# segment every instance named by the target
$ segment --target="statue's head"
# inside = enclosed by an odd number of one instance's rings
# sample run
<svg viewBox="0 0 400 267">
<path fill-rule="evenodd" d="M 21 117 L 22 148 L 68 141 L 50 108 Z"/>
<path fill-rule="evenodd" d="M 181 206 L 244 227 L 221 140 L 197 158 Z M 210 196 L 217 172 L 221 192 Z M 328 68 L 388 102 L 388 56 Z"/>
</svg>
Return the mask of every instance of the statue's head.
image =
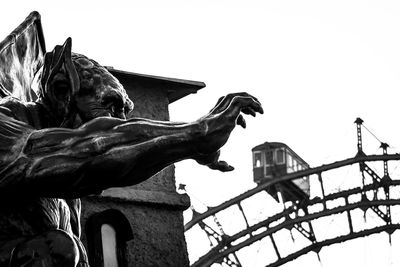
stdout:
<svg viewBox="0 0 400 267">
<path fill-rule="evenodd" d="M 56 46 L 52 52 L 46 54 L 44 64 L 40 78 L 39 91 L 39 99 L 64 127 L 75 127 L 97 117 L 106 116 L 125 119 L 127 114 L 133 109 L 133 104 L 120 82 L 104 67 L 98 64 L 97 62 L 79 54 L 71 53 L 71 40 L 69 37 L 63 46 Z"/>
</svg>

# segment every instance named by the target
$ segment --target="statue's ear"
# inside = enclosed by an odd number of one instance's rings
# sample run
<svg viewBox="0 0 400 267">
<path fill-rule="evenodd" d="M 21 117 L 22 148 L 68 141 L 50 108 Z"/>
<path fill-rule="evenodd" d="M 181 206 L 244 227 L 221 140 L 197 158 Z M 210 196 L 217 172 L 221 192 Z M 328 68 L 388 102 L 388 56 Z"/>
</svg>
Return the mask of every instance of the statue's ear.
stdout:
<svg viewBox="0 0 400 267">
<path fill-rule="evenodd" d="M 52 52 L 46 53 L 41 76 L 41 80 L 42 96 L 46 102 L 54 112 L 56 112 L 57 117 L 65 118 L 70 113 L 70 104 L 73 96 L 79 89 L 79 78 L 76 70 L 72 62 L 71 55 L 71 49 L 72 41 L 69 37 L 62 46 L 57 45 Z"/>
</svg>

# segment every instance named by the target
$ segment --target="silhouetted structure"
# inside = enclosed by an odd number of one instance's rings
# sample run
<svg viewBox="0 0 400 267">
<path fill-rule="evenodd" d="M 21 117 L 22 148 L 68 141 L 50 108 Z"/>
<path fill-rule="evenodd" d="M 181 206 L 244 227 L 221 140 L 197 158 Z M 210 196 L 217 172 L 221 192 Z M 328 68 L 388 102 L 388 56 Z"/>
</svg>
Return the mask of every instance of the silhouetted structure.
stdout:
<svg viewBox="0 0 400 267">
<path fill-rule="evenodd" d="M 398 174 L 393 167 L 389 172 L 389 161 L 395 161 L 395 167 L 400 160 L 400 154 L 387 154 L 388 144 L 380 141 L 363 123 L 363 119 L 357 118 L 357 155 L 353 157 L 311 168 L 284 143 L 265 143 L 253 148 L 254 170 L 254 178 L 258 186 L 201 213 L 193 209 L 193 218 L 184 226 L 187 233 L 198 226 L 206 233 L 208 238 L 215 242 L 210 242 L 210 250 L 194 261 L 192 267 L 210 266 L 216 263 L 234 267 L 240 267 L 242 262 L 247 263 L 242 256 L 249 252 L 248 247 L 257 245 L 257 254 L 260 250 L 260 244 L 265 245 L 270 244 L 270 250 L 275 252 L 275 257 L 266 260 L 267 267 L 277 267 L 311 252 L 315 253 L 321 263 L 320 250 L 328 246 L 371 235 L 386 232 L 390 243 L 394 232 L 400 229 L 399 217 L 392 216 L 392 209 L 400 204 L 400 198 L 391 192 L 400 185 L 400 180 L 390 176 Z M 381 143 L 382 155 L 366 155 L 362 148 L 361 128 L 364 128 Z M 260 216 L 264 210 L 270 208 L 269 202 L 260 201 L 266 192 L 270 193 L 277 201 L 280 194 L 284 200 L 292 200 L 282 205 L 283 209 L 268 217 Z M 341 179 L 340 170 L 349 172 L 349 167 L 358 169 L 361 175 L 352 175 L 352 188 L 344 187 L 332 188 L 332 180 L 328 184 L 326 180 Z M 322 226 L 321 230 L 326 229 L 326 219 L 336 215 L 342 223 L 346 222 L 347 227 L 331 227 L 328 235 L 323 231 L 314 231 L 314 225 Z M 294 231 L 303 236 L 306 240 L 300 246 L 296 245 L 288 250 L 287 240 L 280 238 L 289 230 L 295 241 Z M 237 228 L 227 235 L 219 218 L 236 209 L 238 218 L 227 220 L 230 229 Z M 313 180 L 312 185 L 316 190 L 309 196 L 309 180 Z M 362 216 L 366 223 L 364 227 L 360 227 L 359 223 Z M 380 171 L 376 172 L 377 163 L 383 167 Z M 367 222 L 366 214 L 374 220 Z M 254 206 L 260 209 L 259 213 L 254 212 Z M 233 221 L 236 227 L 231 227 Z M 374 164 L 374 168 L 369 167 Z"/>
</svg>

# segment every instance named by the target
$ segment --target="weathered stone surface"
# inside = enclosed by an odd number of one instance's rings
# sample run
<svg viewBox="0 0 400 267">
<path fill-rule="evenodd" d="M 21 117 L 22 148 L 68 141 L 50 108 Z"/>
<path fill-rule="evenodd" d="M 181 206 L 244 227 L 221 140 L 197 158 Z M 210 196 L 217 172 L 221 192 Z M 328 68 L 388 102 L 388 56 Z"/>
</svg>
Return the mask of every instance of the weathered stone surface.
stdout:
<svg viewBox="0 0 400 267">
<path fill-rule="evenodd" d="M 114 73 L 123 85 L 129 96 L 134 102 L 134 109 L 130 116 L 131 117 L 137 117 L 158 120 L 165 121 L 169 120 L 169 113 L 168 108 L 169 102 L 167 94 L 167 90 L 163 87 L 163 83 L 158 82 L 150 79 L 145 80 L 145 81 L 132 78 L 125 75 L 119 75 Z M 174 167 L 171 166 L 163 170 L 158 174 L 147 180 L 137 185 L 124 189 L 128 190 L 132 189 L 164 191 L 175 191 Z"/>
<path fill-rule="evenodd" d="M 132 201 L 122 201 L 119 199 L 105 198 L 95 196 L 91 197 L 87 197 L 82 200 L 82 221 L 85 223 L 90 216 L 108 209 L 117 209 L 125 215 L 131 224 L 133 232 L 133 239 L 127 243 L 127 266 L 189 266 L 185 240 L 184 235 L 182 211 L 150 204 L 138 204 Z M 85 245 L 88 243 L 85 235 L 82 239 Z M 83 223 L 83 231 L 85 227 Z"/>
<path fill-rule="evenodd" d="M 99 196 L 90 196 L 82 199 L 82 209 L 83 243 L 87 246 L 87 238 L 85 228 L 88 219 L 94 215 L 109 209 L 116 209 L 122 212 L 130 222 L 133 233 L 133 239 L 127 243 L 127 266 L 189 266 L 186 244 L 184 235 L 182 211 L 188 208 L 190 204 L 190 198 L 185 194 L 181 195 L 176 192 L 175 179 L 175 165 L 170 165 L 149 179 L 135 186 L 120 188 L 111 188 L 106 190 Z M 169 119 L 168 106 L 170 101 L 169 94 L 171 85 L 166 82 L 148 78 L 136 80 L 134 76 L 122 75 L 112 72 L 123 85 L 135 105 L 130 117 L 138 117 L 165 121 Z"/>
<path fill-rule="evenodd" d="M 153 191 L 134 189 L 126 190 L 123 188 L 110 188 L 102 193 L 100 197 L 107 198 L 114 198 L 120 201 L 130 201 L 139 204 L 146 204 L 158 206 L 165 206 L 170 209 L 183 210 L 187 209 L 190 205 L 190 200 L 188 194 L 179 194 L 175 192 L 161 191 Z"/>
</svg>

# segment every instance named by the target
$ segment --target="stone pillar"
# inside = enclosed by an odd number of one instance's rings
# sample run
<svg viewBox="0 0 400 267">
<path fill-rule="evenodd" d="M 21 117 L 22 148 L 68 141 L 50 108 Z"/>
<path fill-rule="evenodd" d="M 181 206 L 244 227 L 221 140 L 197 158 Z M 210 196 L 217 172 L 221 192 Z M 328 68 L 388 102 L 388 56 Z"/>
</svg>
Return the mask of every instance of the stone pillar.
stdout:
<svg viewBox="0 0 400 267">
<path fill-rule="evenodd" d="M 183 220 L 183 211 L 189 207 L 190 203 L 189 197 L 185 194 L 181 195 L 176 192 L 174 169 L 173 164 L 141 184 L 130 187 L 120 188 L 113 188 L 106 190 L 99 196 L 90 196 L 82 199 L 82 239 L 85 245 L 91 242 L 95 247 L 96 253 L 90 250 L 88 251 L 89 257 L 101 257 L 101 242 L 93 242 L 93 229 L 90 229 L 90 220 L 108 209 L 117 210 L 123 214 L 129 223 L 132 233 L 131 239 L 126 242 L 126 250 L 118 252 L 125 255 L 121 265 L 132 266 L 189 266 L 189 263 L 184 235 Z M 132 73 L 111 69 L 109 70 L 117 77 L 124 86 L 135 105 L 134 111 L 130 116 L 161 120 L 169 120 L 168 104 L 204 87 L 204 83 L 152 76 Z"/>
</svg>

